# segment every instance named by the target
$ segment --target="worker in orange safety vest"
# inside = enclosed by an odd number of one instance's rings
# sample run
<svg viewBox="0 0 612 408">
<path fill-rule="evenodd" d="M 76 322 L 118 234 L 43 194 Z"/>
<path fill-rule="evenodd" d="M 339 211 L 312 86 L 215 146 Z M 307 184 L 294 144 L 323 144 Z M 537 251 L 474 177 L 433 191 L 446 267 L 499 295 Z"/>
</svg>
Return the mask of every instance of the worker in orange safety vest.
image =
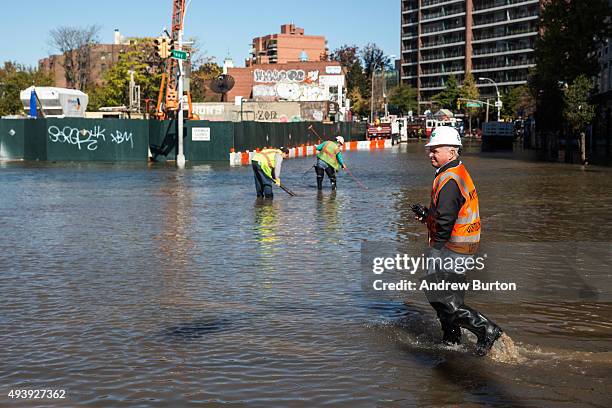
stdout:
<svg viewBox="0 0 612 408">
<path fill-rule="evenodd" d="M 425 209 L 426 215 L 417 215 L 417 219 L 427 224 L 430 250 L 428 257 L 433 260 L 437 258 L 454 260 L 449 269 L 444 262 L 431 262 L 425 280 L 432 282 L 466 282 L 465 269 L 456 267 L 458 265 L 466 265 L 467 258 L 473 258 L 479 246 L 481 227 L 478 196 L 472 178 L 459 158 L 461 139 L 457 130 L 449 126 L 440 126 L 433 131 L 429 143 L 425 145 L 429 150 L 429 156 L 432 166 L 437 169 L 432 188 L 429 209 Z M 475 334 L 477 338 L 476 351 L 477 355 L 486 355 L 503 331 L 484 315 L 464 304 L 464 290 L 449 291 L 425 290 L 428 300 L 437 313 L 443 332 L 443 342 L 458 345 L 461 341 L 461 328 L 465 328 Z"/>
</svg>

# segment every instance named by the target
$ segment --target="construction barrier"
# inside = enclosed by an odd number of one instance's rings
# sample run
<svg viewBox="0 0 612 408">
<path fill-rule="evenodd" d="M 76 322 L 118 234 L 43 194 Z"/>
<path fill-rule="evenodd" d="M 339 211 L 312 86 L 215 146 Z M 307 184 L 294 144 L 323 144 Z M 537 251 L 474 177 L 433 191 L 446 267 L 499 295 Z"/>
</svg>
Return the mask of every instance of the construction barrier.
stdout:
<svg viewBox="0 0 612 408">
<path fill-rule="evenodd" d="M 346 151 L 355 150 L 365 150 L 384 149 L 392 147 L 392 139 L 380 139 L 378 140 L 353 141 L 347 142 L 342 146 L 342 150 Z M 230 165 L 238 166 L 241 165 L 249 165 L 255 152 L 235 152 L 231 148 L 229 156 Z M 305 156 L 313 156 L 317 154 L 316 146 L 308 144 L 296 147 L 289 148 L 289 158 Z"/>
<path fill-rule="evenodd" d="M 176 160 L 178 140 L 177 120 L 109 119 L 61 118 L 35 119 L 0 119 L 0 160 L 98 161 L 118 162 L 131 161 L 157 161 Z M 365 137 L 365 122 L 341 122 L 333 123 L 311 122 L 280 123 L 260 122 L 220 122 L 201 120 L 185 121 L 183 136 L 183 144 L 185 159 L 192 162 L 205 161 L 225 161 L 230 150 L 232 164 L 248 163 L 257 146 L 286 146 L 291 148 L 291 157 L 315 155 L 315 145 L 324 140 L 331 140 L 338 135 L 342 135 L 348 144 Z M 249 153 L 243 157 L 242 152 Z"/>
</svg>

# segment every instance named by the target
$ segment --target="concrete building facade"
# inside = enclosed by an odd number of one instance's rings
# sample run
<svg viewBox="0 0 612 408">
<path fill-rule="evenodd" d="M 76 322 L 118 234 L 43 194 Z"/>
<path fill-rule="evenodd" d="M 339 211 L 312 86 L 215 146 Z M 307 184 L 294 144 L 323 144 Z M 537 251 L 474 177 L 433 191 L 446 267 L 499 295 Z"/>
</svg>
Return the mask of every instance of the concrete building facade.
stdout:
<svg viewBox="0 0 612 408">
<path fill-rule="evenodd" d="M 246 60 L 246 66 L 265 64 L 283 63 L 301 61 L 317 61 L 326 60 L 328 52 L 327 46 L 327 42 L 324 36 L 305 35 L 303 28 L 297 27 L 293 24 L 283 24 L 279 34 L 271 34 L 253 39 L 250 58 Z"/>
<path fill-rule="evenodd" d="M 500 92 L 506 87 L 526 84 L 529 69 L 535 66 L 534 43 L 539 33 L 538 24 L 542 0 L 401 0 L 401 81 L 418 89 L 419 104 L 430 105 L 433 96 L 443 90 L 450 74 L 454 75 L 461 84 L 467 72 L 471 72 L 477 80 L 481 77 L 489 78 L 498 85 Z M 496 93 L 494 84 L 489 81 L 476 81 L 482 98 L 494 97 Z"/>
</svg>

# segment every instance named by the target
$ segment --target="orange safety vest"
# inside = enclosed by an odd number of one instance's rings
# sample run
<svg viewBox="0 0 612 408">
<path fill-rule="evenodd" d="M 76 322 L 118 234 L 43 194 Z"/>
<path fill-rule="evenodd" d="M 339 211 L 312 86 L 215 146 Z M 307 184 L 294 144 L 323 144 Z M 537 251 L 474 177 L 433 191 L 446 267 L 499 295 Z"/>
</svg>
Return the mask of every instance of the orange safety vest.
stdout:
<svg viewBox="0 0 612 408">
<path fill-rule="evenodd" d="M 430 208 L 435 208 L 437 206 L 438 196 L 444 185 L 451 180 L 455 180 L 465 200 L 465 202 L 460 209 L 449 240 L 445 245 L 447 248 L 455 252 L 465 254 L 473 254 L 477 251 L 480 240 L 481 223 L 479 215 L 479 209 L 478 198 L 475 186 L 468 172 L 464 165 L 461 162 L 459 165 L 444 171 L 437 175 L 433 182 Z M 430 212 L 430 216 L 427 221 L 429 233 L 429 242 L 431 247 L 433 244 L 433 236 L 435 232 L 435 220 L 433 217 L 434 212 Z"/>
</svg>

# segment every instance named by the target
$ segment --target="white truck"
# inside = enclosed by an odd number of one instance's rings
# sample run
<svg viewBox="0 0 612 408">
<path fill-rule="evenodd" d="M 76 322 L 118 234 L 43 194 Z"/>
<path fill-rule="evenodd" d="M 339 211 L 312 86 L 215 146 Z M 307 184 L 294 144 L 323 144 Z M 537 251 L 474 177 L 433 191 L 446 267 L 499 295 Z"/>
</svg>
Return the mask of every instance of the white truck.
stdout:
<svg viewBox="0 0 612 408">
<path fill-rule="evenodd" d="M 54 117 L 58 118 L 69 117 L 84 117 L 88 102 L 88 96 L 81 91 L 73 89 L 50 87 L 38 87 L 32 86 L 20 92 L 20 98 L 26 114 L 29 114 L 30 108 L 30 102 L 33 90 L 36 98 L 38 112 L 42 112 L 42 117 Z"/>
</svg>

